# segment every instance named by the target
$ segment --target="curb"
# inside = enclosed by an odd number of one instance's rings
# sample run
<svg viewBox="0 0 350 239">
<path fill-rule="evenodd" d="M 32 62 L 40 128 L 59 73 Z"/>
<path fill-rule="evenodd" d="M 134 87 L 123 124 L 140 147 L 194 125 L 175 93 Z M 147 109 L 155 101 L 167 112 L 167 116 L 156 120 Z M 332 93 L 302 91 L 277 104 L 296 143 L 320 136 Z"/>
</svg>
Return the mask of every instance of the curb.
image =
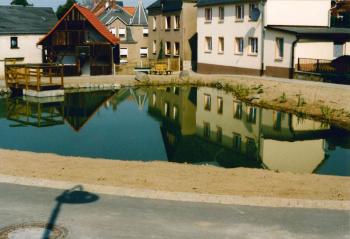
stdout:
<svg viewBox="0 0 350 239">
<path fill-rule="evenodd" d="M 65 190 L 73 187 L 77 185 L 82 185 L 86 191 L 103 194 L 128 197 L 162 200 L 188 202 L 211 203 L 229 205 L 254 206 L 264 207 L 285 208 L 296 208 L 319 209 L 342 210 L 350 210 L 350 201 L 320 200 L 296 199 L 277 198 L 269 197 L 247 197 L 239 196 L 221 195 L 203 194 L 183 192 L 172 192 L 143 189 L 138 189 L 108 186 L 60 181 L 23 177 L 11 176 L 0 174 L 0 183 L 16 184 L 18 185 L 40 187 Z"/>
</svg>

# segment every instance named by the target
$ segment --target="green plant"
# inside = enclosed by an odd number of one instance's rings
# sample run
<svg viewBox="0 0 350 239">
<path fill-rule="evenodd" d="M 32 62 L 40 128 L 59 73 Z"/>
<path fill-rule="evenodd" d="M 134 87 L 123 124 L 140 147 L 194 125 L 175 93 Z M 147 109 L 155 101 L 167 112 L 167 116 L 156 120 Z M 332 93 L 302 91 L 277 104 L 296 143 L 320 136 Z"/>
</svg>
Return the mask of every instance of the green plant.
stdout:
<svg viewBox="0 0 350 239">
<path fill-rule="evenodd" d="M 234 86 L 233 85 L 232 90 L 234 94 L 237 98 L 243 99 L 249 96 L 250 92 L 250 89 L 247 87 L 241 84 L 239 84 Z"/>
<path fill-rule="evenodd" d="M 287 98 L 285 92 L 282 92 L 284 93 L 280 96 L 279 101 L 280 103 L 284 103 L 287 102 Z"/>
<path fill-rule="evenodd" d="M 321 106 L 320 108 L 322 116 L 322 117 L 328 121 L 331 119 L 333 110 L 328 106 Z"/>
<path fill-rule="evenodd" d="M 301 107 L 305 105 L 306 103 L 304 98 L 300 96 L 302 95 L 300 94 L 297 95 L 298 97 L 297 107 Z"/>
</svg>

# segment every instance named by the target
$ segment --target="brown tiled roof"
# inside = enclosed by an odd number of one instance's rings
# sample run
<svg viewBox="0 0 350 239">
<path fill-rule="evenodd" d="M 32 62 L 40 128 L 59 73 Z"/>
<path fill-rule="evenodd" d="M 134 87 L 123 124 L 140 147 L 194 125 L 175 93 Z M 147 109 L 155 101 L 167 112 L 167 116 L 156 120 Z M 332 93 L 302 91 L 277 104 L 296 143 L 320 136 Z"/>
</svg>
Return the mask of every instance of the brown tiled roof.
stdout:
<svg viewBox="0 0 350 239">
<path fill-rule="evenodd" d="M 119 38 L 115 37 L 99 20 L 90 10 L 75 3 L 57 23 L 45 37 L 40 40 L 37 44 L 40 45 L 47 37 L 53 33 L 60 24 L 66 17 L 74 8 L 78 10 L 86 19 L 95 29 L 98 32 L 110 43 L 114 45 L 119 44 Z"/>
</svg>

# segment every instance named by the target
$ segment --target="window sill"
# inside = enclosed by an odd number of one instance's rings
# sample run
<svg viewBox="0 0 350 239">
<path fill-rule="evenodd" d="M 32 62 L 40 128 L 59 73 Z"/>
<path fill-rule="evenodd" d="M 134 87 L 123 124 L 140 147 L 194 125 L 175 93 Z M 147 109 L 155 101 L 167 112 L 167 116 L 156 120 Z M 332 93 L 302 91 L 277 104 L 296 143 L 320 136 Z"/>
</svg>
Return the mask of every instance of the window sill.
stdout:
<svg viewBox="0 0 350 239">
<path fill-rule="evenodd" d="M 234 55 L 241 56 L 243 56 L 243 52 L 237 52 L 239 53 L 234 53 Z"/>
<path fill-rule="evenodd" d="M 181 29 L 179 28 L 174 28 L 174 31 L 179 31 Z"/>
<path fill-rule="evenodd" d="M 155 32 L 158 30 L 154 29 L 151 31 Z"/>
<path fill-rule="evenodd" d="M 166 32 L 168 32 L 172 29 L 168 28 L 170 29 L 165 29 Z"/>
<path fill-rule="evenodd" d="M 212 22 L 212 20 L 205 20 L 205 22 L 203 23 L 207 24 L 211 24 Z"/>
<path fill-rule="evenodd" d="M 236 19 L 235 22 L 238 23 L 243 23 L 244 21 L 244 19 Z"/>
<path fill-rule="evenodd" d="M 224 20 L 220 20 L 219 19 L 218 24 L 223 24 L 224 22 Z"/>
<path fill-rule="evenodd" d="M 254 57 L 258 56 L 258 53 L 249 53 L 248 56 L 254 56 Z"/>
<path fill-rule="evenodd" d="M 223 55 L 225 53 L 223 51 L 219 51 L 218 53 L 219 55 Z"/>
<path fill-rule="evenodd" d="M 213 52 L 208 50 L 203 53 L 211 54 Z"/>
<path fill-rule="evenodd" d="M 11 49 L 21 49 L 18 47 L 11 47 Z"/>
<path fill-rule="evenodd" d="M 282 62 L 283 60 L 283 58 L 275 58 L 275 62 Z"/>
<path fill-rule="evenodd" d="M 248 21 L 251 22 L 257 22 L 258 20 L 249 19 Z"/>
</svg>

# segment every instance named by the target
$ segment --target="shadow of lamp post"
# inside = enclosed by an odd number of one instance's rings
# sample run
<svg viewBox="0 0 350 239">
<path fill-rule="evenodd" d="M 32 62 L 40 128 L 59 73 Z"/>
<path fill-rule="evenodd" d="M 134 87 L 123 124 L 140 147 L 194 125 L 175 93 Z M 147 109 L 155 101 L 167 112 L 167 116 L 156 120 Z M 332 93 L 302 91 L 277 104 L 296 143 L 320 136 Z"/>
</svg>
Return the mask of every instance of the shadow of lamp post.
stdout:
<svg viewBox="0 0 350 239">
<path fill-rule="evenodd" d="M 50 234 L 52 231 L 54 227 L 59 214 L 59 212 L 63 204 L 84 204 L 96 202 L 99 198 L 99 196 L 85 191 L 83 191 L 83 186 L 79 185 L 76 186 L 66 191 L 65 191 L 55 199 L 57 203 L 51 214 L 49 221 L 46 226 L 42 239 L 48 239 L 50 238 Z"/>
</svg>

